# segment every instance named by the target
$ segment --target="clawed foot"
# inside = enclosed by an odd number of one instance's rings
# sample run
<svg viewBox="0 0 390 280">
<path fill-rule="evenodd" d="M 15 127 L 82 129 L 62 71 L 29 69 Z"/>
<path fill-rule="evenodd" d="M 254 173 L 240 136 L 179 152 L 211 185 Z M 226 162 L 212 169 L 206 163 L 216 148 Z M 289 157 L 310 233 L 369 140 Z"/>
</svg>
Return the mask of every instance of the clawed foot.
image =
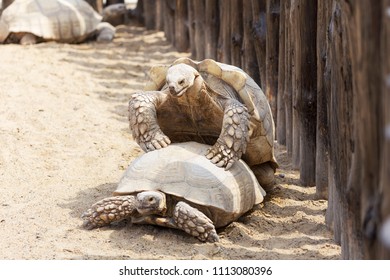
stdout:
<svg viewBox="0 0 390 280">
<path fill-rule="evenodd" d="M 163 148 L 168 146 L 171 142 L 168 136 L 167 136 L 159 129 L 155 129 L 154 131 L 152 130 L 142 135 L 138 141 L 137 141 L 141 148 L 146 152 L 147 152 Z"/>
<path fill-rule="evenodd" d="M 231 168 L 231 167 L 234 163 L 235 162 L 241 158 L 242 152 L 238 151 L 239 152 L 235 152 L 232 148 L 218 140 L 212 147 L 207 150 L 206 157 L 219 167 L 224 167 L 226 171 L 227 170 Z"/>
</svg>

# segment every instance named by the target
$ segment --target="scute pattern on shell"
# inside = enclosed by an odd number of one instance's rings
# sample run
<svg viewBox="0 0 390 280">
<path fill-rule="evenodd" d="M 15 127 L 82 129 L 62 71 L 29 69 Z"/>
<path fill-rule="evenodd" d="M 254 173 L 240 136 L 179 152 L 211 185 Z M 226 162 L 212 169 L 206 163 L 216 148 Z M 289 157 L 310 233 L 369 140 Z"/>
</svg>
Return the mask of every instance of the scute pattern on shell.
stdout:
<svg viewBox="0 0 390 280">
<path fill-rule="evenodd" d="M 258 183 L 254 175 L 248 166 L 241 160 L 227 171 L 212 164 L 209 160 L 204 157 L 204 153 L 210 146 L 193 142 L 171 144 L 165 148 L 146 153 L 134 160 L 127 170 L 122 178 L 114 195 L 127 195 L 143 191 L 158 190 L 171 195 L 178 197 L 195 204 L 217 209 L 226 213 L 232 219 L 248 211 L 256 204 L 262 202 L 265 192 Z"/>
<path fill-rule="evenodd" d="M 61 42 L 79 42 L 83 40 L 90 34 L 95 31 L 97 26 L 101 21 L 102 17 L 97 13 L 93 9 L 90 5 L 83 0 L 15 0 L 11 5 L 4 10 L 2 15 L 1 20 L 7 24 L 10 32 L 28 32 L 48 40 L 55 40 Z"/>
<path fill-rule="evenodd" d="M 265 95 L 261 89 L 252 78 L 241 69 L 231 65 L 217 62 L 211 59 L 207 59 L 198 62 L 187 58 L 180 58 L 173 63 L 173 65 L 184 63 L 194 67 L 202 76 L 211 88 L 216 88 L 220 85 L 216 85 L 218 80 L 207 78 L 211 75 L 218 78 L 232 87 L 236 91 L 239 98 L 246 106 L 250 115 L 249 128 L 249 141 L 246 153 L 243 158 L 250 166 L 260 164 L 269 161 L 276 169 L 277 165 L 273 150 L 274 142 L 274 133 L 275 129 L 271 111 L 269 104 Z M 165 78 L 168 69 L 171 65 L 157 65 L 152 67 L 149 73 L 150 81 L 145 85 L 145 90 L 150 91 L 160 90 L 166 82 Z"/>
</svg>

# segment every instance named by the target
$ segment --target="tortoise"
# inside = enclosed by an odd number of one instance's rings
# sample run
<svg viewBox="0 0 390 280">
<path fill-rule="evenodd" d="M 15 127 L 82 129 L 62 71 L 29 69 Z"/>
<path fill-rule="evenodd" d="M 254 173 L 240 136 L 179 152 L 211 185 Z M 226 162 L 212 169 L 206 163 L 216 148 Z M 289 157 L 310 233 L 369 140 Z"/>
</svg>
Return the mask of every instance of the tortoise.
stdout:
<svg viewBox="0 0 390 280">
<path fill-rule="evenodd" d="M 202 241 L 215 242 L 219 240 L 216 229 L 227 225 L 263 201 L 265 192 L 259 184 L 250 168 L 241 160 L 237 161 L 228 171 L 214 165 L 203 155 L 210 146 L 195 142 L 184 142 L 170 145 L 164 149 L 159 149 L 143 154 L 131 163 L 124 174 L 112 196 L 99 201 L 81 215 L 84 220 L 83 226 L 88 229 L 104 226 L 123 219 L 131 219 L 132 223 L 150 224 L 183 230 Z"/>
<path fill-rule="evenodd" d="M 278 166 L 274 154 L 274 122 L 269 104 L 263 92 L 253 79 L 240 68 L 208 59 L 199 62 L 186 58 L 179 58 L 171 66 L 159 65 L 150 68 L 150 81 L 146 86 L 144 91 L 135 92 L 129 102 L 129 122 L 133 137 L 145 152 L 166 147 L 172 142 L 178 142 L 193 141 L 213 145 L 206 153 L 206 157 L 218 166 L 228 169 L 241 157 L 252 169 L 262 187 L 268 187 L 273 185 L 275 171 Z"/>
<path fill-rule="evenodd" d="M 112 40 L 115 34 L 115 28 L 107 22 L 102 22 L 102 16 L 97 13 L 90 5 L 83 0 L 15 0 L 12 4 L 5 9 L 2 14 L 0 20 L 0 43 L 19 43 L 24 45 L 47 41 L 54 41 L 66 43 L 79 43 L 96 36 L 97 42 L 108 42 Z M 108 7 L 107 13 L 110 15 L 120 14 L 126 12 L 125 6 Z"/>
</svg>

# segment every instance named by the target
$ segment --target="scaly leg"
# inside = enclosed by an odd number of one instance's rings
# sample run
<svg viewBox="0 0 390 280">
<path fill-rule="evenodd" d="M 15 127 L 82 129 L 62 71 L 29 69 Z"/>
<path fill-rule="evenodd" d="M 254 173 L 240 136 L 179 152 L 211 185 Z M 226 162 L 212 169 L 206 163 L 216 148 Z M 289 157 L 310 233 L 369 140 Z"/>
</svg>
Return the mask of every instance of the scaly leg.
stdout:
<svg viewBox="0 0 390 280">
<path fill-rule="evenodd" d="M 214 145 L 207 151 L 206 156 L 209 159 L 215 164 L 220 167 L 225 167 L 226 170 L 232 166 L 234 162 L 240 159 L 245 152 L 247 144 L 249 140 L 249 115 L 245 106 L 236 100 L 230 99 L 225 107 L 221 134 Z"/>
<path fill-rule="evenodd" d="M 155 215 L 152 215 L 140 217 L 133 220 L 134 223 L 148 224 L 177 229 L 180 229 L 204 242 L 218 242 L 219 238 L 217 234 L 214 226 L 211 220 L 205 215 L 203 213 L 184 202 L 178 202 L 174 210 L 173 217 L 163 217 Z"/>
<path fill-rule="evenodd" d="M 218 242 L 219 238 L 216 232 L 213 222 L 204 214 L 195 208 L 191 206 L 184 202 L 178 202 L 175 207 L 173 215 L 173 219 L 178 229 L 180 229 L 204 242 Z"/>
<path fill-rule="evenodd" d="M 97 227 L 101 227 L 109 224 L 115 221 L 119 221 L 123 219 L 132 217 L 133 214 L 136 213 L 136 198 L 133 196 L 117 196 L 113 197 L 106 198 L 98 202 L 91 206 L 91 208 L 84 212 L 81 217 L 84 221 L 83 226 L 88 229 L 92 229 Z"/>
<path fill-rule="evenodd" d="M 159 126 L 157 121 L 156 108 L 160 102 L 165 100 L 166 96 L 163 92 L 155 91 L 151 91 L 149 92 L 140 92 L 133 94 L 129 104 L 129 116 L 130 128 L 132 131 L 133 137 L 135 140 L 145 152 L 151 151 L 168 146 L 171 142 L 169 138 L 163 133 Z"/>
</svg>

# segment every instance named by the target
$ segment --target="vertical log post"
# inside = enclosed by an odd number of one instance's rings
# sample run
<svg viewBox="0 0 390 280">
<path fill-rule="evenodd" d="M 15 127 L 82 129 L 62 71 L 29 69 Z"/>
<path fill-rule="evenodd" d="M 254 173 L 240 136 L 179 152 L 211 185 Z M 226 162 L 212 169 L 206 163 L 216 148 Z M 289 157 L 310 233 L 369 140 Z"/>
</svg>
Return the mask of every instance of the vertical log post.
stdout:
<svg viewBox="0 0 390 280">
<path fill-rule="evenodd" d="M 229 0 L 231 4 L 230 13 L 230 17 L 231 39 L 231 64 L 241 68 L 242 67 L 241 63 L 242 55 L 243 31 L 243 23 L 242 18 L 243 6 L 241 0 Z"/>
<path fill-rule="evenodd" d="M 175 43 L 175 22 L 174 24 L 175 12 L 176 0 L 165 0 L 164 11 L 164 30 L 165 36 L 169 42 L 171 42 L 173 46 Z"/>
<path fill-rule="evenodd" d="M 266 35 L 266 84 L 265 93 L 269 102 L 274 119 L 274 123 L 277 123 L 277 106 L 278 84 L 278 66 L 279 44 L 279 28 L 280 6 L 280 0 L 266 0 L 266 24 L 267 28 Z"/>
<path fill-rule="evenodd" d="M 144 17 L 144 23 L 145 27 L 147 30 L 151 30 L 156 29 L 156 12 L 157 12 L 156 8 L 156 4 L 154 0 L 143 0 L 143 5 L 144 13 L 143 11 Z"/>
<path fill-rule="evenodd" d="M 316 155 L 316 122 L 317 100 L 317 75 L 316 71 L 317 67 L 316 44 L 317 2 L 310 0 L 301 0 L 301 7 L 299 10 L 299 26 L 300 30 L 299 35 L 295 40 L 300 41 L 300 49 L 296 49 L 297 53 L 300 52 L 297 68 L 299 68 L 297 79 L 300 79 L 300 88 L 297 93 L 297 110 L 299 115 L 300 137 L 300 179 L 302 184 L 306 186 L 315 186 L 315 177 L 316 171 L 315 167 Z"/>
<path fill-rule="evenodd" d="M 195 35 L 194 40 L 196 51 L 196 57 L 194 57 L 198 60 L 203 60 L 205 57 L 205 0 L 196 0 L 193 6 L 194 10 L 194 18 L 193 20 L 195 24 L 194 29 L 195 32 L 194 37 Z"/>
<path fill-rule="evenodd" d="M 328 50 L 327 33 L 330 16 L 331 7 L 329 7 L 331 2 L 318 0 L 317 3 L 317 78 L 317 118 L 316 153 L 316 197 L 319 199 L 324 199 L 328 198 L 328 164 L 329 160 L 328 147 L 328 114 L 327 110 L 328 98 L 328 94 L 330 86 L 329 82 L 329 65 L 327 64 Z"/>
<path fill-rule="evenodd" d="M 284 92 L 283 96 L 285 104 L 286 122 L 286 143 L 287 153 L 290 158 L 292 157 L 293 143 L 293 117 L 292 94 L 292 52 L 293 52 L 291 36 L 292 36 L 292 27 L 290 19 L 291 9 L 291 1 L 283 1 L 284 8 L 285 12 L 284 18 L 285 30 L 285 61 L 284 88 Z"/>
<path fill-rule="evenodd" d="M 260 84 L 259 84 L 262 89 L 266 89 L 266 8 L 265 1 L 252 0 L 253 24 L 254 43 L 255 47 L 256 55 L 259 67 L 260 79 Z"/>
<path fill-rule="evenodd" d="M 218 0 L 207 0 L 205 4 L 205 42 L 205 58 L 217 59 L 217 52 L 219 32 L 219 27 L 220 29 L 219 23 Z"/>
<path fill-rule="evenodd" d="M 259 67 L 256 55 L 255 47 L 253 43 L 253 25 L 252 0 L 243 0 L 243 28 L 244 32 L 243 45 L 243 53 L 242 62 L 243 70 L 247 72 L 254 80 L 258 85 L 261 85 L 260 80 Z"/>
<path fill-rule="evenodd" d="M 189 47 L 189 40 L 188 25 L 186 24 L 187 20 L 187 0 L 176 0 L 175 19 L 175 45 L 176 49 L 180 52 L 183 52 L 188 51 Z"/>
<path fill-rule="evenodd" d="M 230 13 L 231 1 L 219 1 L 219 7 L 220 15 L 219 13 L 220 21 L 220 29 L 219 33 L 220 35 L 218 41 L 218 46 L 217 59 L 221 62 L 228 64 L 232 63 L 231 62 L 231 38 L 230 17 Z"/>
<path fill-rule="evenodd" d="M 301 30 L 300 26 L 303 19 L 301 19 L 300 11 L 302 8 L 302 0 L 293 1 L 295 0 L 291 1 L 290 12 L 291 38 L 290 36 L 291 52 L 291 68 L 292 104 L 292 167 L 297 170 L 299 170 L 300 164 L 300 142 L 301 136 L 297 100 L 301 90 L 301 59 L 302 49 Z"/>
<path fill-rule="evenodd" d="M 285 47 L 286 39 L 285 12 L 286 6 L 283 1 L 280 4 L 280 11 L 279 34 L 279 44 L 278 67 L 278 86 L 277 103 L 276 134 L 276 138 L 279 144 L 286 145 L 286 118 L 285 95 L 285 76 L 286 58 Z"/>
</svg>

